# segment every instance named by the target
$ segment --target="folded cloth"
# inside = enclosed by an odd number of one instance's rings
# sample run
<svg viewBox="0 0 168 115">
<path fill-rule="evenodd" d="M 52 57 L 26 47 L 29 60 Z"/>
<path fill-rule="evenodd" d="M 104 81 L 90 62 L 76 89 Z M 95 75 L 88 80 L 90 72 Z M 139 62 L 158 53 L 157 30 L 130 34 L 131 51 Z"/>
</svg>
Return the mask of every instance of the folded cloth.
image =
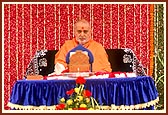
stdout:
<svg viewBox="0 0 168 115">
<path fill-rule="evenodd" d="M 41 75 L 27 75 L 26 78 L 26 80 L 43 80 L 43 76 Z"/>
<path fill-rule="evenodd" d="M 109 74 L 109 78 L 121 78 L 132 77 L 136 77 L 137 75 L 133 72 L 112 72 Z"/>
</svg>

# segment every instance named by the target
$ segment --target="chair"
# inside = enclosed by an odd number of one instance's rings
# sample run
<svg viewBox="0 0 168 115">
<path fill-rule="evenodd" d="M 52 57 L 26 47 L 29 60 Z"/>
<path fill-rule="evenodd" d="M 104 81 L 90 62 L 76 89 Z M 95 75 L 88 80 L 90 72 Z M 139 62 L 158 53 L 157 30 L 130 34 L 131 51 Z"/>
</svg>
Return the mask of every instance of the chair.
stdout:
<svg viewBox="0 0 168 115">
<path fill-rule="evenodd" d="M 146 75 L 143 67 L 139 62 L 136 57 L 132 50 L 127 48 L 122 48 L 124 49 L 106 49 L 107 55 L 108 53 L 108 58 L 112 68 L 112 72 L 133 72 L 137 74 L 135 75 L 142 75 L 140 76 Z M 40 50 L 36 52 L 34 57 L 33 58 L 30 62 L 26 70 L 25 78 L 28 75 L 32 75 L 36 74 L 37 75 L 41 75 L 46 76 L 54 71 L 54 64 L 55 54 L 59 51 L 57 50 Z"/>
<path fill-rule="evenodd" d="M 55 54 L 56 54 L 58 50 L 40 50 L 36 52 L 35 55 L 30 62 L 27 69 L 26 68 L 26 72 L 25 76 L 30 75 L 35 75 L 33 74 L 47 76 L 48 74 L 53 72 L 54 70 L 54 64 Z"/>
</svg>

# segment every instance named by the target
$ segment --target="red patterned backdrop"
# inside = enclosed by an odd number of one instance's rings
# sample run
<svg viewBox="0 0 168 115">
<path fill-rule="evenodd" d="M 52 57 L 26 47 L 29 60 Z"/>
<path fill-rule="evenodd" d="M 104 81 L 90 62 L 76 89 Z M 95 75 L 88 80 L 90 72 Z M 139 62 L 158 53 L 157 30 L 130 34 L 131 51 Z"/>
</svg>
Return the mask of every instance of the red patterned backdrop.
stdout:
<svg viewBox="0 0 168 115">
<path fill-rule="evenodd" d="M 129 48 L 133 50 L 139 60 L 147 70 L 148 75 L 151 68 L 150 67 L 150 58 L 153 46 L 150 42 L 154 40 L 150 36 L 150 25 L 152 24 L 151 17 L 151 11 L 152 5 L 148 4 L 4 4 L 4 69 L 4 103 L 5 109 L 9 109 L 7 105 L 14 82 L 19 79 L 22 79 L 26 71 L 27 66 L 37 50 L 44 49 L 59 49 L 67 39 L 71 39 L 74 35 L 73 34 L 73 26 L 75 21 L 80 17 L 85 18 L 90 22 L 93 31 L 92 35 L 93 39 L 101 43 L 106 49 L 119 48 Z"/>
</svg>

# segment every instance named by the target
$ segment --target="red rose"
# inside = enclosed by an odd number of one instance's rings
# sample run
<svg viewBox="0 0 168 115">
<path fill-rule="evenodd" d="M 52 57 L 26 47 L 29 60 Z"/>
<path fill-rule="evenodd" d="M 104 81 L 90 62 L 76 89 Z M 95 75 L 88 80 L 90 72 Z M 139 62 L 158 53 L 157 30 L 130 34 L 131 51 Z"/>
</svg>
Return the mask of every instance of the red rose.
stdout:
<svg viewBox="0 0 168 115">
<path fill-rule="evenodd" d="M 74 89 L 70 89 L 72 90 L 66 91 L 67 96 L 68 95 L 72 95 L 74 91 Z"/>
<path fill-rule="evenodd" d="M 56 110 L 63 110 L 65 108 L 65 104 L 63 103 L 59 103 L 61 104 L 56 105 Z"/>
<path fill-rule="evenodd" d="M 83 96 L 85 97 L 89 97 L 93 94 L 88 90 L 84 90 L 83 92 Z"/>
<path fill-rule="evenodd" d="M 87 108 L 81 107 L 79 108 L 77 109 L 79 110 L 87 110 Z"/>
<path fill-rule="evenodd" d="M 43 76 L 43 80 L 47 80 L 47 76 Z"/>
<path fill-rule="evenodd" d="M 71 108 L 74 110 L 78 110 L 78 108 Z"/>
<path fill-rule="evenodd" d="M 76 82 L 76 84 L 85 84 L 86 80 L 85 81 L 84 77 L 79 77 L 81 76 L 77 77 Z"/>
</svg>

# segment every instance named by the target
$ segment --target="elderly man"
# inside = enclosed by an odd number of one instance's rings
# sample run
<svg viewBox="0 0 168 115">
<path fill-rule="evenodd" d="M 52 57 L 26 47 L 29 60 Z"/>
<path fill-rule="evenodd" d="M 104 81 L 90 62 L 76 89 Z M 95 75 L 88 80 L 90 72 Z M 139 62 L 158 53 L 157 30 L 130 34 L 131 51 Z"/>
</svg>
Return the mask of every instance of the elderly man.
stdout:
<svg viewBox="0 0 168 115">
<path fill-rule="evenodd" d="M 90 50 L 91 51 L 94 58 L 94 61 L 92 65 L 92 71 L 95 72 L 111 72 L 112 70 L 110 66 L 110 64 L 108 60 L 108 55 L 107 55 L 105 50 L 103 46 L 99 43 L 95 41 L 91 38 L 91 28 L 89 22 L 84 19 L 81 19 L 76 22 L 74 26 L 74 30 L 75 38 L 74 38 L 71 40 L 69 40 L 65 41 L 65 42 L 59 51 L 56 53 L 55 58 L 55 68 L 54 72 L 55 74 L 59 74 L 63 71 L 69 68 L 66 62 L 66 56 L 69 51 L 74 48 L 79 44 L 80 44 L 84 47 Z"/>
</svg>

